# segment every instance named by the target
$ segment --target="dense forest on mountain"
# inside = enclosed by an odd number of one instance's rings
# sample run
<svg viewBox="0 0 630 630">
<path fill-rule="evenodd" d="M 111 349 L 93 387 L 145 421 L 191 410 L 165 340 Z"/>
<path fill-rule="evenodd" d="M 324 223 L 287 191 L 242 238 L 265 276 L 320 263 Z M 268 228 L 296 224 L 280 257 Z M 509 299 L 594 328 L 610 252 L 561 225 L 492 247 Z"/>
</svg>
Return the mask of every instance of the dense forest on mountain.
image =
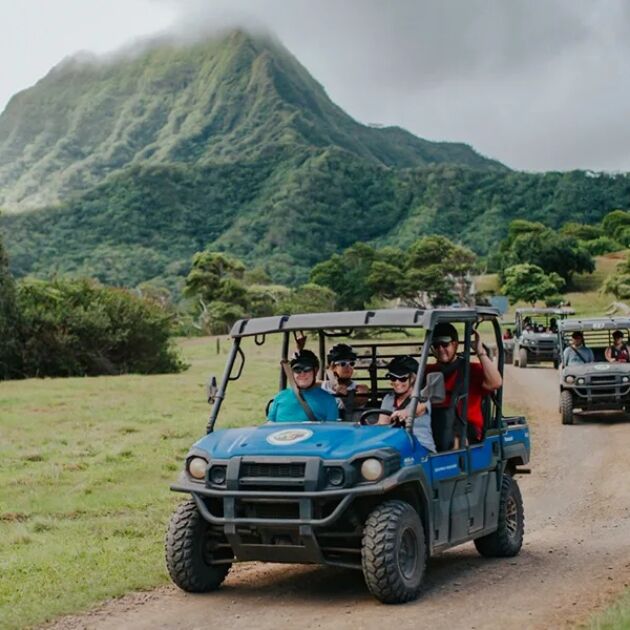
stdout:
<svg viewBox="0 0 630 630">
<path fill-rule="evenodd" d="M 568 221 L 595 223 L 612 209 L 629 207 L 630 177 L 579 172 L 535 174 L 514 172 L 497 162 L 483 157 L 465 144 L 427 142 L 399 128 L 374 128 L 358 123 L 334 104 L 321 87 L 288 51 L 269 37 L 251 36 L 239 31 L 214 39 L 182 46 L 162 40 L 105 60 L 79 56 L 62 62 L 37 84 L 14 97 L 0 117 L 0 204 L 5 210 L 0 222 L 15 277 L 69 274 L 94 277 L 107 284 L 133 286 L 149 281 L 178 291 L 190 269 L 192 254 L 207 248 L 228 252 L 251 266 L 261 266 L 275 282 L 295 286 L 305 283 L 313 266 L 357 242 L 406 247 L 426 234 L 442 234 L 482 255 L 493 252 L 515 217 L 540 222 L 554 229 Z"/>
<path fill-rule="evenodd" d="M 570 220 L 588 224 L 600 221 L 608 211 L 629 205 L 630 180 L 629 176 L 590 176 L 582 172 L 537 174 L 482 172 L 464 167 L 446 166 L 397 171 L 369 164 L 337 150 L 283 157 L 281 153 L 256 163 L 197 168 L 168 166 L 140 167 L 113 179 L 80 198 L 53 209 L 4 216 L 1 221 L 14 275 L 68 273 L 95 277 L 108 284 L 132 286 L 152 279 L 173 289 L 189 271 L 192 254 L 207 247 L 231 253 L 251 265 L 262 266 L 276 283 L 294 285 L 305 282 L 312 266 L 357 241 L 406 247 L 425 234 L 441 234 L 468 246 L 481 256 L 491 252 L 506 235 L 510 221 L 517 218 L 539 221 L 555 229 Z"/>
</svg>

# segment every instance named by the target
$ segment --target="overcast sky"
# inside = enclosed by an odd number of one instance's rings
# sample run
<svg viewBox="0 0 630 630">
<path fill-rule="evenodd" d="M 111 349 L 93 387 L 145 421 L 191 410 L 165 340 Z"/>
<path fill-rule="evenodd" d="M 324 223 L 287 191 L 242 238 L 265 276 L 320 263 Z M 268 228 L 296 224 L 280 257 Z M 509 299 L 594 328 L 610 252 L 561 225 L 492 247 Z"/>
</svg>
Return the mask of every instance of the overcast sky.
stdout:
<svg viewBox="0 0 630 630">
<path fill-rule="evenodd" d="M 14 92 L 28 87 L 65 56 L 81 49 L 106 52 L 148 35 L 171 29 L 186 35 L 234 24 L 270 29 L 316 77 L 334 101 L 363 123 L 398 124 L 424 138 L 467 142 L 481 152 L 517 169 L 540 170 L 581 168 L 630 172 L 630 0 L 266 0 L 0 0 L 2 70 L 0 76 L 0 109 Z"/>
</svg>

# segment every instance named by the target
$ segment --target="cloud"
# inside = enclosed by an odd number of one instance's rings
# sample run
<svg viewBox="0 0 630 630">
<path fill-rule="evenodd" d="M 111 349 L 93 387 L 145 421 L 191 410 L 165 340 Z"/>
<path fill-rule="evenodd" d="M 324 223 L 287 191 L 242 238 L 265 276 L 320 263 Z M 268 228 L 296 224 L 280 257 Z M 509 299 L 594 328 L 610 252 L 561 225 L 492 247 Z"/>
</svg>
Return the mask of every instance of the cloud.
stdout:
<svg viewBox="0 0 630 630">
<path fill-rule="evenodd" d="M 178 33 L 193 36 L 221 27 L 239 25 L 273 31 L 326 88 L 332 99 L 361 121 L 401 125 L 423 137 L 469 142 L 483 153 L 495 157 L 516 168 L 532 170 L 586 168 L 630 171 L 630 132 L 626 131 L 630 97 L 628 54 L 630 50 L 630 4 L 622 0 L 522 0 L 398 1 L 384 4 L 381 0 L 318 0 L 266 0 L 152 0 L 179 10 Z"/>
</svg>

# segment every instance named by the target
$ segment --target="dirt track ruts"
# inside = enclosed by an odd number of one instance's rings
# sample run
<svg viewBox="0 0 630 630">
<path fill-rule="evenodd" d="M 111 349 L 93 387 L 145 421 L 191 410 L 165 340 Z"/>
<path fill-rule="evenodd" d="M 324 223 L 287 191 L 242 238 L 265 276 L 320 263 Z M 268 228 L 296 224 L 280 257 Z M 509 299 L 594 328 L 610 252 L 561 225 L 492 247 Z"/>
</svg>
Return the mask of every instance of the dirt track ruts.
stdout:
<svg viewBox="0 0 630 630">
<path fill-rule="evenodd" d="M 479 557 L 471 543 L 430 560 L 424 592 L 416 602 L 400 606 L 384 606 L 369 596 L 359 572 L 309 566 L 252 564 L 235 566 L 220 592 L 195 597 L 170 586 L 113 600 L 85 614 L 62 618 L 50 627 L 66 630 L 73 628 L 119 629 L 124 628 L 218 628 L 222 630 L 250 628 L 392 628 L 399 630 L 418 627 L 481 628 L 511 627 L 542 628 L 569 626 L 587 618 L 591 611 L 611 601 L 630 581 L 630 418 L 613 415 L 598 419 L 586 418 L 574 426 L 562 426 L 558 415 L 557 374 L 546 366 L 523 369 L 508 367 L 506 375 L 506 398 L 509 405 L 529 416 L 533 442 L 532 475 L 519 478 L 526 509 L 526 534 L 523 552 L 514 559 L 487 560 Z"/>
</svg>

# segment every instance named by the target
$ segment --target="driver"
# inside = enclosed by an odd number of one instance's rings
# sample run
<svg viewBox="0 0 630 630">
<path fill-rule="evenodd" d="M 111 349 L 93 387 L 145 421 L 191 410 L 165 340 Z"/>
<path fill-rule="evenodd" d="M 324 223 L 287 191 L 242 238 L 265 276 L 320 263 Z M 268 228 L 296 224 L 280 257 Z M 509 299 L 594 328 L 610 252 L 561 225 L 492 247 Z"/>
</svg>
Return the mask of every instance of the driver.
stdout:
<svg viewBox="0 0 630 630">
<path fill-rule="evenodd" d="M 316 378 L 316 374 L 319 367 L 319 361 L 314 353 L 308 350 L 300 350 L 290 362 L 291 372 L 297 390 L 306 404 L 312 412 L 313 418 L 310 418 L 302 403 L 298 399 L 292 388 L 288 387 L 277 394 L 273 400 L 269 409 L 267 419 L 272 422 L 335 421 L 339 419 L 339 413 L 335 398 L 330 394 L 319 387 Z"/>
<path fill-rule="evenodd" d="M 378 424 L 403 423 L 409 416 L 411 411 L 409 407 L 419 365 L 415 358 L 408 355 L 394 357 L 387 366 L 387 377 L 391 381 L 392 391 L 384 396 L 380 410 L 391 411 L 391 415 L 379 414 Z M 436 453 L 436 448 L 431 428 L 430 401 L 418 402 L 413 427 L 413 432 L 421 445 L 431 452 Z"/>
</svg>

